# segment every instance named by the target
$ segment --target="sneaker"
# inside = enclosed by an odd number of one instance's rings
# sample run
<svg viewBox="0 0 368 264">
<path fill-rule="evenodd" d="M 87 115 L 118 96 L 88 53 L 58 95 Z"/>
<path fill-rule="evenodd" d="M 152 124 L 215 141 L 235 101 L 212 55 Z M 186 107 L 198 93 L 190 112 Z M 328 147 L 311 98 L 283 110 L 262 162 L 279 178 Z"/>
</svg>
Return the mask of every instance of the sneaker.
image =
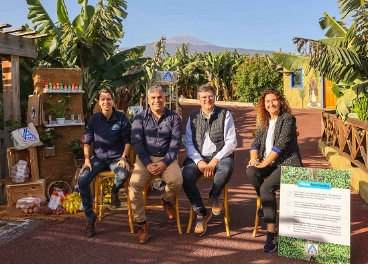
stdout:
<svg viewBox="0 0 368 264">
<path fill-rule="evenodd" d="M 220 197 L 212 196 L 209 201 L 209 202 L 212 206 L 212 213 L 217 216 L 218 215 L 220 215 L 223 210 L 223 204 L 219 202 L 219 198 Z"/>
<path fill-rule="evenodd" d="M 196 226 L 194 232 L 196 236 L 203 236 L 205 234 L 207 227 L 207 225 L 212 216 L 212 211 L 210 211 L 207 215 L 206 217 L 201 216 L 197 216 L 196 221 Z"/>
<path fill-rule="evenodd" d="M 119 194 L 117 193 L 111 193 L 111 207 L 114 209 L 119 208 L 121 206 L 121 202 L 119 198 Z"/>
<path fill-rule="evenodd" d="M 165 201 L 162 197 L 161 195 L 161 202 L 164 208 L 164 210 L 169 219 L 173 219 L 175 216 L 175 208 L 171 202 L 167 201 Z"/>
<path fill-rule="evenodd" d="M 277 249 L 277 237 L 276 233 L 274 233 L 268 232 L 266 242 L 264 248 L 264 252 L 271 253 L 271 252 L 275 252 Z"/>
<path fill-rule="evenodd" d="M 259 218 L 264 218 L 263 206 L 261 205 L 257 213 Z"/>
<path fill-rule="evenodd" d="M 92 221 L 87 221 L 86 224 L 86 236 L 88 237 L 92 237 L 94 235 L 96 226 L 97 226 L 97 214 L 95 213 L 93 213 L 93 216 Z"/>
<path fill-rule="evenodd" d="M 138 226 L 138 240 L 140 244 L 144 244 L 148 242 L 149 235 L 148 234 L 148 223 L 146 222 L 147 223 L 140 225 L 139 223 Z"/>
</svg>

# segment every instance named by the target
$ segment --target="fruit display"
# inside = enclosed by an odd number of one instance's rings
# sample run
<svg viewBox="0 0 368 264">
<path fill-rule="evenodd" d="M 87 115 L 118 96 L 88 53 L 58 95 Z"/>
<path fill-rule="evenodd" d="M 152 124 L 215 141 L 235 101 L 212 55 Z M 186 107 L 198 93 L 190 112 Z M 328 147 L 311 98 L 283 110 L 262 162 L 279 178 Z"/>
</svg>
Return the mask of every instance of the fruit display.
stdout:
<svg viewBox="0 0 368 264">
<path fill-rule="evenodd" d="M 77 213 L 79 211 L 79 207 L 80 209 L 82 203 L 80 193 L 76 192 L 74 192 L 70 194 L 67 193 L 66 195 L 66 199 L 63 201 L 62 206 L 66 211 L 66 213 L 73 214 Z"/>
<path fill-rule="evenodd" d="M 42 197 L 36 198 L 30 197 L 22 198 L 17 201 L 16 208 L 19 208 L 23 213 L 28 214 L 38 213 L 47 215 L 54 214 L 58 215 L 67 213 L 74 214 L 83 209 L 82 204 L 80 193 L 75 191 L 70 194 L 63 191 L 53 191 L 50 198 L 50 202 L 47 201 L 46 197 Z"/>
</svg>

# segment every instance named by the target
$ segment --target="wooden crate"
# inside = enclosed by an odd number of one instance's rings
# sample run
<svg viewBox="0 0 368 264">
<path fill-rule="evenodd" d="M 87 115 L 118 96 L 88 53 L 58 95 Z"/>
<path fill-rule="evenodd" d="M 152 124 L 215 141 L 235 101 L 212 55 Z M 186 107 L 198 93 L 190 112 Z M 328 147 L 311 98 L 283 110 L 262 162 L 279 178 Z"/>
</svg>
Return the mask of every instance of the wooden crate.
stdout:
<svg viewBox="0 0 368 264">
<path fill-rule="evenodd" d="M 28 161 L 29 163 L 31 174 L 30 182 L 34 182 L 38 180 L 39 180 L 39 171 L 38 162 L 37 147 L 32 147 L 27 149 L 21 150 L 17 150 L 13 147 L 7 149 L 8 170 L 9 176 L 12 168 L 20 159 Z"/>
<path fill-rule="evenodd" d="M 21 198 L 28 197 L 38 197 L 45 196 L 46 183 L 46 179 L 40 179 L 36 181 L 31 183 L 8 185 L 6 187 L 8 206 L 9 207 L 10 207 L 14 206 L 17 200 Z"/>
</svg>

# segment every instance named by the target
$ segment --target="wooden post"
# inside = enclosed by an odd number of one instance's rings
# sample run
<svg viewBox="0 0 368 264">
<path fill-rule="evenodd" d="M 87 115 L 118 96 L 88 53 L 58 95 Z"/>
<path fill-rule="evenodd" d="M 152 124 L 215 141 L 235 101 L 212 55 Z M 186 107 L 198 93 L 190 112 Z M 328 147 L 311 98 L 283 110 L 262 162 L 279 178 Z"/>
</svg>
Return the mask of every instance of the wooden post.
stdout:
<svg viewBox="0 0 368 264">
<path fill-rule="evenodd" d="M 9 56 L 2 56 L 2 70 L 3 92 L 3 105 L 4 121 L 8 120 L 10 114 L 15 118 L 21 118 L 20 103 L 20 88 L 19 65 L 19 56 L 11 55 Z M 4 138 L 5 149 L 13 146 L 7 127 L 4 127 Z M 1 155 L 6 155 L 6 153 L 1 153 Z M 8 168 L 5 168 L 5 171 L 8 171 Z"/>
</svg>

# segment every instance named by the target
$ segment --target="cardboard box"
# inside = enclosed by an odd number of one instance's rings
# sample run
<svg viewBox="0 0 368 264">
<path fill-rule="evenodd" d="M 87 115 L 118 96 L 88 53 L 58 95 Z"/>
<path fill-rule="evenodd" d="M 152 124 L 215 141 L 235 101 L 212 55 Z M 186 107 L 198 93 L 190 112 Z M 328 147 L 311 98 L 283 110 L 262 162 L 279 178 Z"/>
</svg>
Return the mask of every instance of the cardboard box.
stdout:
<svg viewBox="0 0 368 264">
<path fill-rule="evenodd" d="M 10 207 L 14 206 L 17 200 L 21 198 L 28 197 L 33 197 L 37 198 L 38 197 L 45 196 L 46 183 L 46 179 L 40 179 L 36 181 L 31 183 L 8 185 L 6 187 L 8 206 L 9 207 Z"/>
</svg>

